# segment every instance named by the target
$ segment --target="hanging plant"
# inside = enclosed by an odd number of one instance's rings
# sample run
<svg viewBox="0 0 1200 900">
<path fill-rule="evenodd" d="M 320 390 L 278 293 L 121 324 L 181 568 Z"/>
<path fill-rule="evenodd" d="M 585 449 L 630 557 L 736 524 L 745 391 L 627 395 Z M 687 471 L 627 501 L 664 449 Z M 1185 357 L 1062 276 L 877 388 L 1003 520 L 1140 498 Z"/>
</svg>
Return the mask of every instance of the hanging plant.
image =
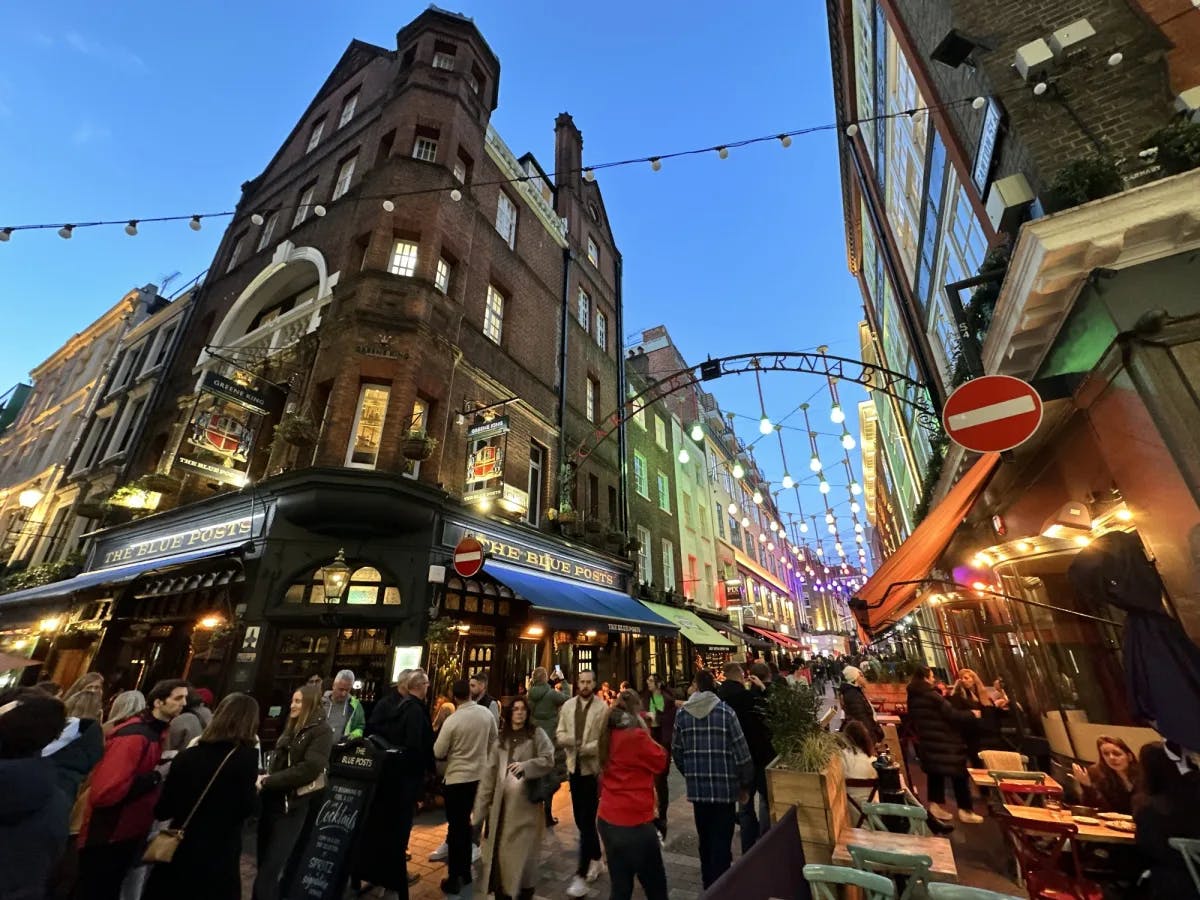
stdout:
<svg viewBox="0 0 1200 900">
<path fill-rule="evenodd" d="M 1106 157 L 1095 156 L 1069 162 L 1055 173 L 1042 199 L 1046 212 L 1057 212 L 1124 191 L 1124 183 L 1115 163 Z"/>
<path fill-rule="evenodd" d="M 415 429 L 409 431 L 402 443 L 401 448 L 403 456 L 410 461 L 423 461 L 429 459 L 438 445 L 438 441 L 422 430 Z"/>
<path fill-rule="evenodd" d="M 1168 174 L 1176 174 L 1200 167 L 1200 124 L 1184 120 L 1179 120 L 1157 131 L 1149 137 L 1145 143 L 1145 147 L 1156 147 L 1158 151 L 1156 160 Z"/>
<path fill-rule="evenodd" d="M 180 488 L 181 480 L 165 473 L 151 473 L 141 477 L 136 483 L 140 487 L 149 492 L 164 493 L 174 493 Z"/>
<path fill-rule="evenodd" d="M 574 509 L 568 504 L 564 504 L 558 511 L 557 519 L 563 526 L 569 526 L 576 523 L 578 515 Z"/>
<path fill-rule="evenodd" d="M 590 517 L 585 520 L 584 525 L 585 530 L 593 534 L 598 534 L 604 530 L 604 523 L 599 519 L 594 517 Z"/>
<path fill-rule="evenodd" d="M 108 511 L 106 506 L 102 501 L 96 500 L 87 500 L 78 504 L 75 508 L 75 514 L 80 517 L 87 519 L 101 519 Z"/>
<path fill-rule="evenodd" d="M 316 442 L 319 430 L 317 425 L 311 418 L 304 414 L 286 414 L 274 428 L 275 436 L 285 442 L 294 446 L 310 446 Z"/>
<path fill-rule="evenodd" d="M 117 488 L 108 496 L 104 502 L 107 507 L 136 511 L 150 511 L 150 491 L 136 483 L 130 483 Z"/>
<path fill-rule="evenodd" d="M 610 526 L 605 534 L 605 539 L 606 543 L 619 549 L 625 544 L 626 540 L 625 533 L 614 527 Z"/>
</svg>

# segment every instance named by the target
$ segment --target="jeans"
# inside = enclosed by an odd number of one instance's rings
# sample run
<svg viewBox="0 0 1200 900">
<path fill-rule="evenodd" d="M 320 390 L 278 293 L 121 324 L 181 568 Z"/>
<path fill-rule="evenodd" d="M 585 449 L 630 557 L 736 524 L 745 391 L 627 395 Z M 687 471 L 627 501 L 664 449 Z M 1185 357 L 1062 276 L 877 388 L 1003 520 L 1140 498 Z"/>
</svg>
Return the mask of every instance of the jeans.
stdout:
<svg viewBox="0 0 1200 900">
<path fill-rule="evenodd" d="M 948 778 L 952 785 L 958 807 L 962 811 L 972 812 L 972 798 L 968 773 L 964 772 L 951 776 L 946 776 L 938 774 L 927 774 L 927 790 L 929 803 L 941 805 L 945 803 L 945 782 Z"/>
<path fill-rule="evenodd" d="M 106 844 L 99 844 L 82 848 L 79 857 L 79 889 L 83 900 L 118 900 L 127 872 L 138 860 L 145 841 L 139 839 Z"/>
<path fill-rule="evenodd" d="M 699 841 L 699 851 L 703 888 L 708 889 L 732 864 L 732 840 L 736 816 L 735 803 L 693 803 L 693 813 Z"/>
<path fill-rule="evenodd" d="M 586 775 L 575 772 L 569 775 L 569 781 L 573 813 L 580 835 L 579 862 L 577 874 L 586 877 L 590 863 L 594 860 L 601 860 L 602 852 L 596 826 L 599 792 L 597 775 Z"/>
<path fill-rule="evenodd" d="M 764 769 L 756 769 L 754 784 L 745 803 L 739 804 L 738 817 L 742 854 L 746 853 L 770 826 L 769 810 L 767 799 L 766 774 Z"/>
<path fill-rule="evenodd" d="M 293 853 L 303 853 L 304 847 L 297 845 L 306 821 L 309 803 L 306 798 L 293 802 L 288 812 L 284 813 L 283 798 L 276 792 L 269 792 L 263 803 L 264 807 L 258 823 L 257 858 L 257 873 L 253 885 L 253 900 L 278 900 L 286 886 L 281 881 Z"/>
<path fill-rule="evenodd" d="M 647 900 L 667 900 L 667 881 L 662 854 L 655 826 L 651 823 L 634 826 L 619 826 L 611 824 L 601 819 L 596 822 L 607 855 L 611 884 L 610 900 L 628 900 L 632 897 L 635 876 L 640 883 Z"/>
<path fill-rule="evenodd" d="M 656 817 L 653 824 L 665 839 L 667 832 L 669 796 L 669 763 L 667 770 L 655 776 L 656 808 Z"/>
<path fill-rule="evenodd" d="M 454 784 L 446 784 L 444 788 L 445 807 L 447 819 L 447 835 L 448 853 L 447 864 L 448 876 L 452 881 L 457 879 L 460 884 L 468 884 L 471 880 L 472 838 L 471 817 L 479 782 L 473 781 Z"/>
</svg>

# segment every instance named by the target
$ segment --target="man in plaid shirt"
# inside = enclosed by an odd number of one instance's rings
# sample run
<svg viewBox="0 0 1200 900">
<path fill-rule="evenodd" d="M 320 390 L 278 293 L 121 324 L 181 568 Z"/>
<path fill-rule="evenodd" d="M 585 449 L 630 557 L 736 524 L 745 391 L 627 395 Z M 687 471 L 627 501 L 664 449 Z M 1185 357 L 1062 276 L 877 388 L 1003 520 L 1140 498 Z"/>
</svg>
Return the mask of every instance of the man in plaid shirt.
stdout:
<svg viewBox="0 0 1200 900">
<path fill-rule="evenodd" d="M 676 716 L 672 753 L 673 760 L 685 777 L 688 799 L 692 804 L 698 836 L 703 885 L 706 889 L 728 869 L 733 861 L 731 847 L 736 817 L 736 803 L 745 800 L 754 781 L 753 762 L 743 731 L 733 710 L 716 696 L 714 673 L 703 670 L 697 672 L 693 682 L 694 692 Z"/>
</svg>

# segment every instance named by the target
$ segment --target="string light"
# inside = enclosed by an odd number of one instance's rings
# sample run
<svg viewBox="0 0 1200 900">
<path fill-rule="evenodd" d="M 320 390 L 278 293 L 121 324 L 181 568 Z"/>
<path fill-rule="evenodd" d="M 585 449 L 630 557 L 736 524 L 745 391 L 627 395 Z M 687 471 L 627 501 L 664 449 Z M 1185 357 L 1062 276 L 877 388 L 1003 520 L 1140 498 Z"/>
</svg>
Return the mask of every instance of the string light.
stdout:
<svg viewBox="0 0 1200 900">
<path fill-rule="evenodd" d="M 849 137 L 853 138 L 859 133 L 859 127 L 857 123 L 852 123 L 847 126 L 845 130 L 845 134 Z"/>
<path fill-rule="evenodd" d="M 1110 67 L 1117 67 L 1123 60 L 1123 54 L 1118 51 L 1109 56 L 1107 62 Z"/>
<path fill-rule="evenodd" d="M 190 229 L 194 231 L 200 231 L 202 227 L 201 216 L 197 215 L 193 215 L 188 224 Z"/>
<path fill-rule="evenodd" d="M 138 233 L 138 224 L 137 220 L 130 220 L 124 228 L 125 233 L 130 236 L 136 236 Z"/>
<path fill-rule="evenodd" d="M 731 473 L 734 479 L 741 479 L 744 477 L 745 473 L 744 467 L 740 463 L 735 461 L 734 465 L 732 466 Z"/>
<path fill-rule="evenodd" d="M 850 485 L 850 490 L 853 495 L 860 495 L 862 491 L 861 487 L 857 481 L 852 481 Z"/>
<path fill-rule="evenodd" d="M 778 138 L 783 148 L 789 148 L 792 144 L 792 137 L 786 134 L 780 134 Z"/>
<path fill-rule="evenodd" d="M 662 167 L 661 159 L 657 157 L 653 157 L 649 159 L 652 170 L 656 172 L 660 171 Z"/>
<path fill-rule="evenodd" d="M 57 232 L 60 237 L 64 239 L 71 239 L 75 225 L 67 224 L 61 227 Z"/>
<path fill-rule="evenodd" d="M 813 454 L 810 460 L 810 470 L 815 473 L 821 471 L 823 467 L 819 455 Z"/>
<path fill-rule="evenodd" d="M 736 516 L 738 512 L 738 505 L 734 502 L 730 502 L 727 507 L 727 511 L 730 516 Z"/>
<path fill-rule="evenodd" d="M 717 148 L 717 153 L 720 159 L 724 160 L 729 157 L 729 151 L 727 147 L 722 146 Z"/>
<path fill-rule="evenodd" d="M 1033 89 L 1033 94 L 1036 96 L 1041 96 L 1045 94 L 1048 89 L 1048 84 L 1045 82 L 1038 82 Z"/>
<path fill-rule="evenodd" d="M 258 226 L 262 226 L 265 220 L 263 215 L 257 212 L 252 214 L 250 218 L 253 225 Z"/>
<path fill-rule="evenodd" d="M 861 508 L 859 503 L 856 500 L 851 502 L 850 507 L 852 513 L 856 513 L 860 512 Z"/>
<path fill-rule="evenodd" d="M 760 490 L 756 489 L 753 493 L 751 498 L 753 503 L 760 506 L 763 501 L 763 496 Z"/>
<path fill-rule="evenodd" d="M 802 522 L 798 525 L 800 533 L 807 533 L 809 529 L 808 523 Z"/>
<path fill-rule="evenodd" d="M 835 424 L 842 424 L 845 420 L 845 414 L 841 408 L 840 404 L 835 403 L 831 409 L 830 414 L 830 420 Z"/>
<path fill-rule="evenodd" d="M 12 233 L 13 229 L 9 227 L 0 230 L 0 242 L 8 242 L 11 238 Z"/>
<path fill-rule="evenodd" d="M 830 491 L 830 486 L 822 472 L 820 475 L 820 480 L 818 485 L 819 491 L 823 494 L 828 494 Z"/>
<path fill-rule="evenodd" d="M 795 485 L 794 479 L 785 471 L 782 477 L 781 482 L 782 487 L 786 489 L 792 489 Z"/>
<path fill-rule="evenodd" d="M 462 192 L 456 188 L 451 190 L 450 195 L 451 200 L 455 202 L 461 201 L 462 197 Z"/>
<path fill-rule="evenodd" d="M 760 420 L 759 427 L 760 433 L 765 436 L 771 434 L 775 429 L 775 427 L 767 416 L 764 414 Z"/>
<path fill-rule="evenodd" d="M 584 177 L 586 181 L 591 182 L 595 182 L 595 174 L 594 170 L 590 168 L 586 168 L 584 171 Z"/>
<path fill-rule="evenodd" d="M 384 211 L 390 213 L 394 211 L 395 207 L 395 203 L 390 199 L 385 199 L 382 204 Z"/>
<path fill-rule="evenodd" d="M 324 217 L 327 213 L 326 207 L 320 204 L 316 204 L 312 210 L 314 215 L 318 217 Z"/>
<path fill-rule="evenodd" d="M 971 102 L 972 109 L 979 110 L 986 106 L 987 101 L 985 97 L 980 96 L 974 98 Z"/>
<path fill-rule="evenodd" d="M 678 454 L 678 461 L 682 464 L 687 464 L 690 460 L 690 456 L 686 448 L 681 448 Z"/>
<path fill-rule="evenodd" d="M 825 521 L 828 525 L 832 523 L 836 520 L 831 511 L 827 511 L 825 517 Z"/>
<path fill-rule="evenodd" d="M 844 449 L 848 450 L 852 450 L 855 448 L 856 444 L 855 440 L 848 430 L 844 430 L 841 436 L 841 444 Z"/>
<path fill-rule="evenodd" d="M 742 517 L 741 524 L 744 529 L 749 528 L 751 523 L 749 517 Z"/>
<path fill-rule="evenodd" d="M 700 423 L 696 422 L 691 426 L 690 433 L 691 439 L 695 442 L 700 442 L 704 437 L 703 429 Z"/>
</svg>

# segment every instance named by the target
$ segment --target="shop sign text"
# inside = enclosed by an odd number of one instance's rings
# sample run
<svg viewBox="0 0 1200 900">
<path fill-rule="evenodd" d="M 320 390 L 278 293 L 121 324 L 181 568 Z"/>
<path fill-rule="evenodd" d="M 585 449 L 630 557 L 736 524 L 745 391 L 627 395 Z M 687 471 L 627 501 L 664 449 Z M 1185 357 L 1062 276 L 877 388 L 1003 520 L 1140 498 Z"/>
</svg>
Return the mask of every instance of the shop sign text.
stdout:
<svg viewBox="0 0 1200 900">
<path fill-rule="evenodd" d="M 252 537 L 263 520 L 262 512 L 254 516 L 246 515 L 204 523 L 188 530 L 162 535 L 156 535 L 142 540 L 121 542 L 104 542 L 98 547 L 94 569 L 125 565 L 143 560 L 169 556 L 204 548 L 244 542 Z"/>
</svg>

